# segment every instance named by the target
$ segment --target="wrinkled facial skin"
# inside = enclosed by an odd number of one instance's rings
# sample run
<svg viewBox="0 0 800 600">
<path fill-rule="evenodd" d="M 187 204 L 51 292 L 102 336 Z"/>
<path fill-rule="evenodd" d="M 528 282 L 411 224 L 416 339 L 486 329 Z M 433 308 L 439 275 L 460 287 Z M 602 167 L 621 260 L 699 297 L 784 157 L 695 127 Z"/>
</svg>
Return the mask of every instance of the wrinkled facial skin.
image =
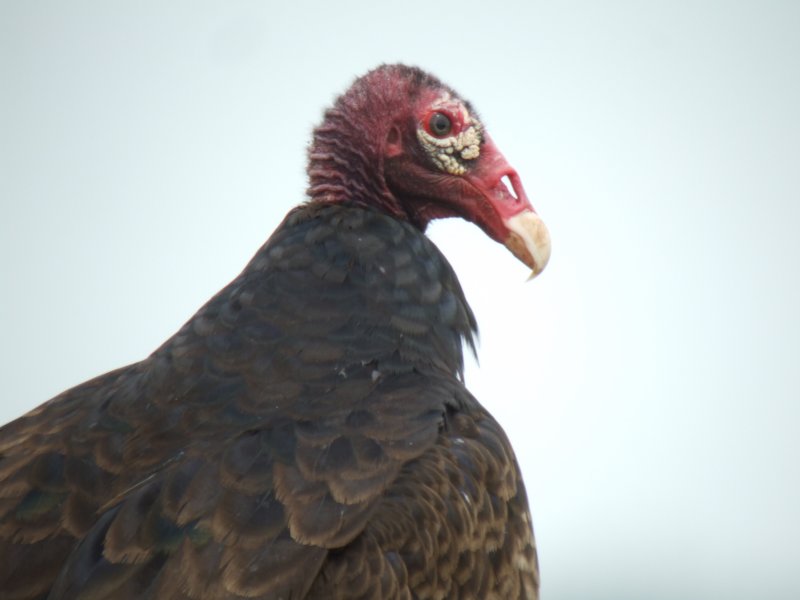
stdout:
<svg viewBox="0 0 800 600">
<path fill-rule="evenodd" d="M 549 259 L 550 241 L 548 231 L 529 202 L 519 177 L 496 147 L 478 119 L 466 104 L 446 92 L 421 99 L 406 127 L 399 126 L 387 143 L 385 155 L 385 178 L 390 190 L 401 199 L 411 221 L 424 229 L 428 222 L 435 218 L 459 216 L 475 223 L 491 237 L 504 245 L 532 270 L 532 277 L 541 272 Z M 511 191 L 503 180 L 510 182 Z"/>
</svg>

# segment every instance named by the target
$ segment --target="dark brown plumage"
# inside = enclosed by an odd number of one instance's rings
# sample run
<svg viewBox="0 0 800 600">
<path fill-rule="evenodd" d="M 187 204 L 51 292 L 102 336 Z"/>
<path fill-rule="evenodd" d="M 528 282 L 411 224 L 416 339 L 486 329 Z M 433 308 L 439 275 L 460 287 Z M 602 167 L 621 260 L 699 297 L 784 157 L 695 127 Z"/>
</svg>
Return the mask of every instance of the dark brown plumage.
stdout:
<svg viewBox="0 0 800 600">
<path fill-rule="evenodd" d="M 0 597 L 5 599 L 376 598 L 537 598 L 538 570 L 527 499 L 511 447 L 499 425 L 462 385 L 462 343 L 471 344 L 476 324 L 450 265 L 422 232 L 431 218 L 456 215 L 473 220 L 538 273 L 549 255 L 546 231 L 533 213 L 516 176 L 493 145 L 469 106 L 433 77 L 417 69 L 396 65 L 378 68 L 357 81 L 326 115 L 309 152 L 310 200 L 292 211 L 242 272 L 146 360 L 106 374 L 67 391 L 0 430 Z M 500 182 L 503 175 L 512 182 L 516 197 Z"/>
</svg>

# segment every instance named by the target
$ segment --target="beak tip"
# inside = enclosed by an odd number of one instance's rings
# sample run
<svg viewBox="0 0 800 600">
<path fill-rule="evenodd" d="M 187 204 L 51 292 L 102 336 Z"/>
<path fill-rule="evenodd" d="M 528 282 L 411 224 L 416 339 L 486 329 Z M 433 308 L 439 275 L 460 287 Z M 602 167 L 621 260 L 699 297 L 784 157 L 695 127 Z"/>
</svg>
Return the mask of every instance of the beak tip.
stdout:
<svg viewBox="0 0 800 600">
<path fill-rule="evenodd" d="M 551 252 L 551 245 L 550 236 L 547 228 L 539 216 L 531 210 L 526 210 L 509 218 L 505 222 L 510 232 L 505 244 L 511 252 L 532 270 L 528 280 L 533 279 L 543 271 L 549 261 Z"/>
</svg>

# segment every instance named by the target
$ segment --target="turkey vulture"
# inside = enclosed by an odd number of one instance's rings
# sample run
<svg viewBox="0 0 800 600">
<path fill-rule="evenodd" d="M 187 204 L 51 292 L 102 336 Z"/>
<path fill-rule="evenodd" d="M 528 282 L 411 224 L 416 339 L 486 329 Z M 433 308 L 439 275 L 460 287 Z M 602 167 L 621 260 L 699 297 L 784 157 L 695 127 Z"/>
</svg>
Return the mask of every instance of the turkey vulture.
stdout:
<svg viewBox="0 0 800 600">
<path fill-rule="evenodd" d="M 309 148 L 308 199 L 289 214 L 241 273 L 147 359 L 100 376 L 63 393 L 0 429 L 0 597 L 7 599 L 332 599 L 537 598 L 540 577 L 527 499 L 514 454 L 503 430 L 463 384 L 463 346 L 472 344 L 476 323 L 451 266 L 423 232 L 431 219 L 456 216 L 471 220 L 538 274 L 549 258 L 549 236 L 529 203 L 518 176 L 496 148 L 471 105 L 436 78 L 414 67 L 384 64 L 356 80 L 325 114 Z"/>
</svg>

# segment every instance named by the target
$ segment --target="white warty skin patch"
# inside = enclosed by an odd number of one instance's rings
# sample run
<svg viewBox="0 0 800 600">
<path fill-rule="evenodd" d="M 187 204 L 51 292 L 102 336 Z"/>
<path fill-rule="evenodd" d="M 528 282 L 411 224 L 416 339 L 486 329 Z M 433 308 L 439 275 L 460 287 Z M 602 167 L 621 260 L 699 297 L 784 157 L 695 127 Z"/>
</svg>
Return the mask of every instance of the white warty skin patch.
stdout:
<svg viewBox="0 0 800 600">
<path fill-rule="evenodd" d="M 456 135 L 444 138 L 437 138 L 428 133 L 421 127 L 417 129 L 417 135 L 420 142 L 436 166 L 440 169 L 452 175 L 463 175 L 466 171 L 466 166 L 462 164 L 460 160 L 473 160 L 479 157 L 480 153 L 481 133 L 481 125 L 471 118 L 472 124 Z"/>
</svg>

